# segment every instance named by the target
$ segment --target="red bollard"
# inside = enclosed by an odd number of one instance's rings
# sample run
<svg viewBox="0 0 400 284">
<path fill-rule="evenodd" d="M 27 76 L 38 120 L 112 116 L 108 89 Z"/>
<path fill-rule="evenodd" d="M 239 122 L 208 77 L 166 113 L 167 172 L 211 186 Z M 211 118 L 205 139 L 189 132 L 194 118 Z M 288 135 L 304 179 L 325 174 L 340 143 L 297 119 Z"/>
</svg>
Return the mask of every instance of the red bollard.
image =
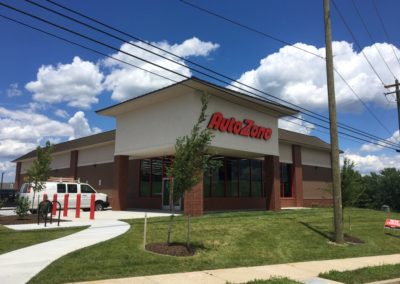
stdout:
<svg viewBox="0 0 400 284">
<path fill-rule="evenodd" d="M 66 217 L 67 217 L 68 213 L 68 206 L 69 194 L 65 194 L 64 197 L 64 207 L 63 216 Z"/>
<path fill-rule="evenodd" d="M 57 194 L 54 194 L 53 197 L 53 203 L 52 201 L 53 206 L 52 211 L 52 215 L 56 215 L 57 203 Z"/>
<path fill-rule="evenodd" d="M 94 220 L 94 216 L 95 202 L 95 195 L 93 192 L 91 195 L 90 211 L 90 220 Z"/>
<path fill-rule="evenodd" d="M 77 194 L 76 205 L 76 211 L 75 218 L 80 218 L 80 214 L 81 200 L 81 194 Z"/>
</svg>

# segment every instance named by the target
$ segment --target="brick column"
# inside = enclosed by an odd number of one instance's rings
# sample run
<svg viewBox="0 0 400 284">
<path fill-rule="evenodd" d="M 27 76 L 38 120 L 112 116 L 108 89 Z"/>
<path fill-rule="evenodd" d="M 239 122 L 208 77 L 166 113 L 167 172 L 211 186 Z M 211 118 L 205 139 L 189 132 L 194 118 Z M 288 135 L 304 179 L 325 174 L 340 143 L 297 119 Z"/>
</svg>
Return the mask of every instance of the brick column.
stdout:
<svg viewBox="0 0 400 284">
<path fill-rule="evenodd" d="M 70 152 L 70 172 L 71 176 L 74 178 L 75 181 L 78 177 L 77 173 L 78 157 L 78 150 L 74 150 Z"/>
<path fill-rule="evenodd" d="M 292 192 L 294 193 L 296 201 L 296 206 L 298 207 L 302 207 L 303 205 L 303 179 L 302 166 L 301 151 L 301 147 L 297 145 L 292 145 L 292 158 L 293 162 L 292 167 Z"/>
<path fill-rule="evenodd" d="M 280 169 L 279 156 L 265 156 L 264 161 L 264 191 L 266 195 L 266 210 L 277 211 L 281 210 L 280 193 Z"/>
<path fill-rule="evenodd" d="M 21 182 L 20 184 L 21 180 L 21 162 L 17 162 L 16 165 L 15 183 L 15 188 L 18 192 L 21 184 Z"/>
<path fill-rule="evenodd" d="M 203 215 L 204 204 L 203 191 L 203 175 L 201 175 L 201 179 L 198 184 L 197 184 L 188 191 L 185 192 L 184 197 L 184 214 L 186 215 L 190 214 L 192 216 L 198 216 Z"/>
<path fill-rule="evenodd" d="M 111 204 L 113 210 L 123 210 L 127 209 L 128 190 L 129 176 L 129 156 L 116 155 L 118 156 L 114 156 L 114 186 L 112 191 L 112 195 Z"/>
</svg>

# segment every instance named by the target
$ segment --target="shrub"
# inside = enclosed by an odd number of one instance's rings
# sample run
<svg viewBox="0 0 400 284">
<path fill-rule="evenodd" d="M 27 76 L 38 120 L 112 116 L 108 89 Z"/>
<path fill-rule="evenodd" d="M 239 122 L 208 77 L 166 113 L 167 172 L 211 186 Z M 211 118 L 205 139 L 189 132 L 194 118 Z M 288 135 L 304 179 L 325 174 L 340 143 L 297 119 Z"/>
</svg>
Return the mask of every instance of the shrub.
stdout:
<svg viewBox="0 0 400 284">
<path fill-rule="evenodd" d="M 27 216 L 28 214 L 29 209 L 30 205 L 30 200 L 29 202 L 28 198 L 22 197 L 18 197 L 16 201 L 16 207 L 15 212 L 18 216 L 22 218 L 23 217 Z"/>
</svg>

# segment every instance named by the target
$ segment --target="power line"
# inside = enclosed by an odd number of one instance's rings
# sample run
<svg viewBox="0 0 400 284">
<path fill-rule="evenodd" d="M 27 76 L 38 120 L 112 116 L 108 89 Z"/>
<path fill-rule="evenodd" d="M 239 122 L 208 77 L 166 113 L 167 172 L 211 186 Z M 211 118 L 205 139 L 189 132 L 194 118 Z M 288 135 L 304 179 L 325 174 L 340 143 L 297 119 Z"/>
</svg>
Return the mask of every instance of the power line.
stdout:
<svg viewBox="0 0 400 284">
<path fill-rule="evenodd" d="M 385 84 L 380 76 L 368 58 L 365 53 L 354 34 L 346 20 L 336 4 L 334 0 L 332 0 L 332 3 L 335 9 L 345 26 L 348 31 L 353 39 L 355 43 L 366 60 L 368 64 L 371 68 L 375 74 L 381 82 L 384 87 Z"/>
<path fill-rule="evenodd" d="M 299 47 L 293 44 L 280 39 L 276 37 L 243 24 L 219 14 L 189 2 L 185 0 L 178 0 L 185 4 L 195 8 L 203 12 L 223 20 L 229 22 L 242 28 L 260 35 L 277 41 L 288 45 L 292 47 L 308 53 L 313 55 L 321 59 L 325 60 L 325 58 L 315 53 L 309 51 L 305 49 Z M 392 135 L 391 131 L 387 128 L 373 112 L 367 105 L 360 97 L 345 79 L 341 73 L 335 67 L 334 69 L 335 73 L 340 77 L 345 84 L 362 104 L 371 115 L 386 132 L 390 135 Z M 339 124 L 343 124 L 340 121 Z"/>
<path fill-rule="evenodd" d="M 359 17 L 361 22 L 369 37 L 373 45 L 377 51 L 379 55 L 389 71 L 396 80 L 396 76 L 395 75 L 389 66 L 387 62 L 380 51 L 380 50 L 376 44 L 374 44 L 375 42 L 362 16 L 355 2 L 355 0 L 352 0 L 352 3 L 355 9 L 357 14 Z"/>
<path fill-rule="evenodd" d="M 63 9 L 87 19 L 132 38 L 164 52 L 206 70 L 233 82 L 227 82 L 209 75 L 203 72 L 188 66 L 179 62 L 174 61 L 169 58 L 137 45 L 111 34 L 71 17 L 37 3 L 30 0 L 26 0 L 27 2 L 40 7 L 46 10 L 78 23 L 102 33 L 149 52 L 155 55 L 198 73 L 219 81 L 225 84 L 230 85 L 243 91 L 251 93 L 252 95 L 259 96 L 247 90 L 231 84 L 234 82 L 241 85 L 285 103 L 307 112 L 309 113 L 302 113 L 315 119 L 323 121 L 327 123 L 329 119 L 317 113 L 301 107 L 275 96 L 243 83 L 206 67 L 184 58 L 141 39 L 111 26 L 77 11 L 50 0 L 47 1 Z M 368 107 L 355 92 L 339 72 L 339 75 L 352 91 L 356 97 L 360 100 L 366 109 L 371 112 L 371 114 L 391 136 L 390 131 L 385 127 Z M 371 134 L 364 132 L 342 123 L 338 123 L 344 128 L 350 129 L 354 131 L 368 135 L 372 135 Z M 375 136 L 374 139 L 384 140 L 385 139 Z"/>
<path fill-rule="evenodd" d="M 108 45 L 84 35 L 78 33 L 70 30 L 66 28 L 52 23 L 46 20 L 44 20 L 39 17 L 32 15 L 28 13 L 4 4 L 0 2 L 0 4 L 13 10 L 24 14 L 45 22 L 54 26 L 57 26 L 64 30 L 80 36 L 86 39 L 93 41 L 98 44 L 108 47 L 112 49 L 116 48 Z M 73 41 L 66 40 L 60 37 L 47 32 L 44 33 L 54 36 L 65 41 L 79 46 L 90 50 L 102 55 L 105 55 L 105 54 L 86 47 L 82 45 L 71 42 Z M 214 85 L 201 80 L 200 83 L 208 86 L 223 92 L 228 93 L 225 88 Z M 350 135 L 351 134 L 341 132 L 341 134 L 353 137 L 362 141 L 370 143 L 374 143 L 372 141 Z M 139 57 L 134 56 L 136 58 L 145 62 L 155 65 L 155 64 L 144 59 Z M 301 120 L 305 122 L 316 124 L 303 119 L 297 117 L 292 115 L 291 117 Z M 120 62 L 126 63 L 131 66 L 138 67 L 133 65 L 122 60 L 116 59 Z M 173 80 L 164 76 L 161 76 L 159 76 L 172 81 L 177 82 L 176 80 Z M 383 140 L 383 143 L 390 145 L 389 141 Z M 187 79 L 191 78 L 181 74 L 179 75 Z M 315 124 L 323 128 L 328 129 L 327 127 L 321 125 Z M 127 55 L 132 56 L 134 55 L 125 52 Z M 141 70 L 149 72 L 148 70 L 141 68 Z M 33 28 L 39 31 L 43 31 L 37 28 Z M 106 55 L 108 57 L 114 59 L 116 58 Z M 154 75 L 159 75 L 153 72 L 150 72 Z M 399 145 L 393 144 L 393 146 L 397 147 Z M 397 150 L 391 147 L 386 148 Z M 177 74 L 177 72 L 173 71 L 174 74 Z M 30 25 L 24 24 L 26 27 Z M 9 16 L 5 18 L 10 19 Z M 162 68 L 167 70 L 167 68 Z M 15 22 L 22 23 L 17 21 Z M 362 134 L 357 134 L 360 135 Z"/>
<path fill-rule="evenodd" d="M 372 0 L 372 3 L 375 11 L 379 19 L 379 21 L 384 32 L 388 41 L 391 42 L 393 41 L 391 39 L 384 24 L 383 20 L 381 16 L 374 0 Z M 396 53 L 392 44 L 390 44 L 392 50 L 394 55 L 396 58 L 400 66 L 400 60 Z"/>
</svg>

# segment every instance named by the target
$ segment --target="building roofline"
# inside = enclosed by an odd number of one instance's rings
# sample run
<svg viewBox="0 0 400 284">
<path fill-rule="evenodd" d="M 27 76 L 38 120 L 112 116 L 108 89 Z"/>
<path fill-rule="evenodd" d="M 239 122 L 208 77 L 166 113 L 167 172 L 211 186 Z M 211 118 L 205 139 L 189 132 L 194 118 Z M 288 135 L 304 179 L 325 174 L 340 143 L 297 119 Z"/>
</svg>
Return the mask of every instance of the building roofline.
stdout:
<svg viewBox="0 0 400 284">
<path fill-rule="evenodd" d="M 108 112 L 121 106 L 156 93 L 181 85 L 185 86 L 192 89 L 196 90 L 197 88 L 189 85 L 190 82 L 195 82 L 200 84 L 217 90 L 224 93 L 233 95 L 241 98 L 250 102 L 256 102 L 264 104 L 268 104 L 272 108 L 274 108 L 276 112 L 278 108 L 283 110 L 280 111 L 284 116 L 298 113 L 299 111 L 282 104 L 280 104 L 271 100 L 265 99 L 258 97 L 249 95 L 244 93 L 229 89 L 201 79 L 193 76 L 192 77 L 165 87 L 149 92 L 127 100 L 105 108 L 97 110 L 96 111 L 97 114 L 108 116 L 113 116 L 106 112 Z"/>
</svg>

